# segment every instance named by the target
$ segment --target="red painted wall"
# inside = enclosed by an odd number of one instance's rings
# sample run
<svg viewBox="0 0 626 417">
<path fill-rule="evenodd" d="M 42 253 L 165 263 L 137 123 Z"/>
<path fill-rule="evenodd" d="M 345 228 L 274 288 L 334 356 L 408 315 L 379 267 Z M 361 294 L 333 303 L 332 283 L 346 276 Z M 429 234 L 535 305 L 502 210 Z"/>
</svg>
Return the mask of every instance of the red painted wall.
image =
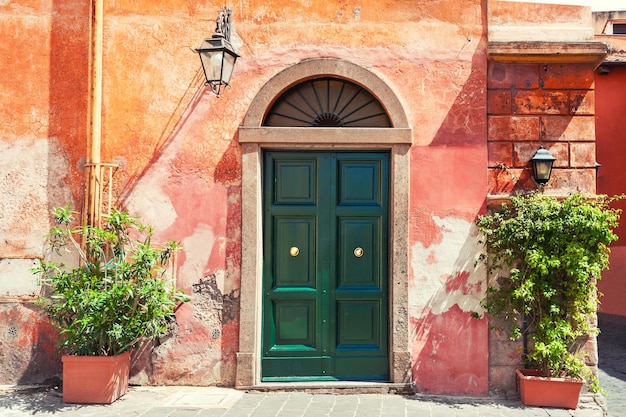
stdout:
<svg viewBox="0 0 626 417">
<path fill-rule="evenodd" d="M 596 75 L 596 124 L 597 146 L 597 159 L 601 166 L 598 171 L 598 178 L 597 189 L 598 193 L 612 195 L 626 193 L 626 171 L 624 171 L 624 157 L 626 153 L 626 131 L 624 127 L 624 118 L 623 105 L 626 101 L 626 66 L 610 65 L 608 74 Z M 600 311 L 610 314 L 626 316 L 626 305 L 623 300 L 626 293 L 626 217 L 622 215 L 621 224 L 617 231 L 621 239 L 614 243 L 611 248 L 610 269 L 603 272 L 601 281 L 598 283 L 599 289 L 604 295 L 601 301 Z M 626 203 L 622 201 L 614 205 L 626 209 Z"/>
<path fill-rule="evenodd" d="M 160 384 L 233 385 L 238 338 L 241 255 L 241 151 L 236 132 L 255 94 L 273 75 L 308 58 L 337 57 L 364 67 L 387 82 L 397 93 L 415 133 L 412 157 L 410 241 L 414 251 L 411 276 L 419 278 L 409 295 L 415 345 L 413 374 L 423 392 L 486 394 L 488 384 L 486 322 L 469 320 L 481 292 L 480 275 L 467 276 L 468 266 L 460 264 L 466 240 L 474 241 L 470 225 L 484 206 L 486 150 L 485 146 L 486 0 L 403 3 L 373 0 L 338 2 L 249 1 L 233 7 L 233 44 L 242 55 L 233 75 L 233 85 L 220 100 L 210 95 L 202 85 L 199 61 L 191 48 L 212 33 L 221 2 L 170 0 L 166 1 L 104 2 L 102 160 L 120 165 L 115 171 L 113 192 L 119 203 L 155 227 L 157 239 L 178 239 L 186 250 L 178 257 L 177 284 L 193 296 L 193 302 L 179 310 L 176 332 L 139 357 L 132 382 Z M 45 200 L 38 218 L 45 219 L 48 205 L 72 203 L 79 208 L 84 185 L 81 170 L 87 153 L 89 78 L 89 3 L 58 0 L 10 2 L 0 7 L 5 32 L 22 34 L 7 41 L 0 65 L 3 74 L 16 74 L 17 78 L 0 77 L 7 104 L 0 116 L 8 137 L 25 145 L 34 126 L 40 126 L 37 139 L 60 141 L 56 154 L 66 155 L 63 185 L 72 198 L 69 202 Z M 23 39 L 40 39 L 38 55 L 21 44 Z M 37 242 L 48 227 L 47 220 L 31 228 Z M 11 319 L 20 330 L 32 316 L 22 315 L 20 320 Z M 434 336 L 438 347 L 437 366 L 432 366 Z M 456 330 L 461 321 L 469 323 L 460 336 Z M 0 306 L 0 318 L 7 317 L 7 306 Z M 428 259 L 430 271 L 424 271 L 422 258 Z M 50 159 L 31 162 L 48 167 Z M 473 353 L 474 361 L 457 360 Z M 19 201 L 26 209 L 33 201 Z M 471 344 L 461 342 L 467 337 L 475 342 Z M 43 256 L 39 248 L 33 256 Z"/>
</svg>

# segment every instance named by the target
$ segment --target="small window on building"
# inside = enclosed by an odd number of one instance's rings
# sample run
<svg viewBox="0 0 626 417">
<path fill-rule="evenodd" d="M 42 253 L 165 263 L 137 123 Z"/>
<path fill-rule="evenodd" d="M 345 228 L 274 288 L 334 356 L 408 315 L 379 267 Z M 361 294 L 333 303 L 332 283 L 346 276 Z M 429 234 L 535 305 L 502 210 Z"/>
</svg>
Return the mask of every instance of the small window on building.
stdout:
<svg viewBox="0 0 626 417">
<path fill-rule="evenodd" d="M 613 26 L 613 34 L 616 35 L 622 35 L 626 34 L 626 23 L 614 23 Z"/>
</svg>

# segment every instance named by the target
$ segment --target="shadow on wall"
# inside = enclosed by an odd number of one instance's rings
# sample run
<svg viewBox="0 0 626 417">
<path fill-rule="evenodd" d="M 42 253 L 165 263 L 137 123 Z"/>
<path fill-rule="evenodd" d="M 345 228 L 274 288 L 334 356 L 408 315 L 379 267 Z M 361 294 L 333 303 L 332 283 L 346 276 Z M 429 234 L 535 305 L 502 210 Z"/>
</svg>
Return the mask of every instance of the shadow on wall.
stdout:
<svg viewBox="0 0 626 417">
<path fill-rule="evenodd" d="M 35 74 L 41 69 L 48 69 L 47 78 L 35 78 L 22 87 L 32 89 L 31 94 L 25 94 L 16 102 L 22 106 L 30 106 L 27 111 L 40 118 L 27 127 L 29 133 L 20 139 L 30 147 L 26 149 L 30 165 L 27 170 L 30 182 L 42 181 L 46 194 L 39 195 L 39 184 L 29 190 L 32 185 L 15 184 L 19 192 L 29 192 L 21 197 L 19 210 L 30 218 L 21 216 L 20 223 L 14 226 L 15 230 L 23 232 L 24 247 L 19 248 L 25 256 L 34 258 L 43 255 L 31 253 L 40 248 L 49 224 L 47 217 L 53 207 L 70 203 L 75 207 L 80 205 L 83 189 L 82 167 L 87 150 L 89 59 L 89 4 L 84 2 L 53 1 L 49 13 L 33 16 L 17 13 L 10 17 L 17 30 L 28 33 L 31 28 L 44 37 L 41 41 L 50 48 L 48 62 L 40 62 L 47 54 L 35 54 L 22 60 L 34 68 L 14 68 Z M 10 369 L 2 372 L 4 376 L 11 375 L 11 380 L 21 384 L 54 383 L 61 372 L 61 359 L 56 350 L 56 331 L 36 305 L 30 302 L 6 303 L 8 336 L 0 350 L 0 356 L 9 356 Z M 36 143 L 31 146 L 29 134 L 35 136 Z"/>
<path fill-rule="evenodd" d="M 128 178 L 124 185 L 120 189 L 117 198 L 120 203 L 126 202 L 139 182 L 146 176 L 148 172 L 159 160 L 178 135 L 185 124 L 206 93 L 204 83 L 204 76 L 201 68 L 198 69 L 183 96 L 178 102 L 177 106 L 171 114 L 164 127 L 158 140 L 153 149 L 149 159 L 142 170 L 133 176 Z"/>
<path fill-rule="evenodd" d="M 172 165 L 180 163 L 181 152 L 173 143 L 192 139 L 199 125 L 207 121 L 189 120 L 202 101 L 214 99 L 202 84 L 203 76 L 200 68 L 164 128 L 161 136 L 143 170 L 126 182 L 120 196 L 121 204 L 132 204 L 146 196 L 146 191 L 158 197 L 160 206 L 152 214 L 169 216 L 164 230 L 158 231 L 168 238 L 181 241 L 185 250 L 178 255 L 179 286 L 192 295 L 192 301 L 177 312 L 178 327 L 170 334 L 147 346 L 137 356 L 131 372 L 131 382 L 157 384 L 172 383 L 196 385 L 201 384 L 234 385 L 236 354 L 238 347 L 239 321 L 239 291 L 241 256 L 241 156 L 235 133 L 220 155 L 215 167 L 206 166 L 200 174 L 193 170 L 172 172 Z M 212 143 L 204 144 L 203 149 L 222 149 L 224 144 L 218 137 L 211 136 Z M 153 210 L 154 202 L 136 204 L 138 210 L 146 209 Z M 217 156 L 209 151 L 207 161 Z"/>
<path fill-rule="evenodd" d="M 626 382 L 626 361 L 623 360 L 626 356 L 626 317 L 622 316 L 603 313 L 598 313 L 598 325 L 602 332 L 598 335 L 599 368 L 611 378 Z M 623 394 L 623 388 L 615 385 L 614 381 L 604 381 L 601 376 L 601 386 L 608 391 L 610 403 L 611 394 L 618 396 Z"/>
<path fill-rule="evenodd" d="M 488 394 L 488 332 L 486 319 L 476 319 L 471 316 L 472 312 L 481 311 L 480 302 L 486 287 L 484 267 L 475 264 L 477 257 L 477 239 L 475 226 L 464 227 L 454 232 L 458 237 L 467 236 L 460 246 L 453 249 L 449 244 L 444 248 L 428 248 L 429 253 L 440 251 L 442 256 L 450 256 L 453 251 L 458 251 L 450 273 L 436 278 L 436 267 L 429 279 L 439 279 L 438 288 L 427 301 L 421 317 L 411 319 L 414 350 L 413 374 L 417 391 L 421 393 L 483 396 Z M 415 276 L 416 287 L 420 285 L 420 278 Z M 455 239 L 451 234 L 443 239 Z M 428 266 L 426 271 L 419 271 L 428 274 Z"/>
<path fill-rule="evenodd" d="M 20 358 L 24 357 L 25 352 L 30 351 L 28 355 L 28 364 L 17 381 L 18 385 L 41 384 L 60 387 L 62 371 L 61 357 L 56 348 L 57 336 L 57 331 L 40 312 L 39 308 L 31 304 L 16 304 L 9 312 L 9 325 L 15 324 L 9 327 L 9 332 L 14 329 L 14 336 L 2 345 L 3 355 L 14 355 L 14 364 L 17 368 Z"/>
<path fill-rule="evenodd" d="M 482 38 L 471 60 L 471 71 L 429 146 L 423 147 L 413 146 L 411 159 L 432 164 L 432 168 L 412 173 L 412 194 L 419 195 L 412 200 L 412 293 L 410 297 L 419 300 L 419 316 L 411 318 L 413 354 L 413 378 L 418 392 L 427 394 L 485 396 L 489 393 L 487 320 L 472 318 L 471 313 L 477 310 L 485 288 L 485 271 L 474 266 L 477 254 L 477 232 L 473 223 L 478 213 L 484 211 L 487 180 L 485 163 L 486 99 L 485 83 L 487 67 L 486 39 Z"/>
</svg>

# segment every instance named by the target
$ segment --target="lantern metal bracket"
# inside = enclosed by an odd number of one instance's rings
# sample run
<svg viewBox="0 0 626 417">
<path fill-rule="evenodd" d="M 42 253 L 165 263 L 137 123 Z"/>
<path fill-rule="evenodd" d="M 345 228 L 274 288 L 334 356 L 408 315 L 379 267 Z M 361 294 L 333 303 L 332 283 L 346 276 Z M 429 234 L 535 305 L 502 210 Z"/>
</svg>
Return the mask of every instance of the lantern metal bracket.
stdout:
<svg viewBox="0 0 626 417">
<path fill-rule="evenodd" d="M 215 34 L 221 34 L 226 40 L 226 41 L 230 42 L 230 17 L 233 10 L 229 9 L 224 5 L 221 11 L 216 20 L 216 25 Z"/>
</svg>

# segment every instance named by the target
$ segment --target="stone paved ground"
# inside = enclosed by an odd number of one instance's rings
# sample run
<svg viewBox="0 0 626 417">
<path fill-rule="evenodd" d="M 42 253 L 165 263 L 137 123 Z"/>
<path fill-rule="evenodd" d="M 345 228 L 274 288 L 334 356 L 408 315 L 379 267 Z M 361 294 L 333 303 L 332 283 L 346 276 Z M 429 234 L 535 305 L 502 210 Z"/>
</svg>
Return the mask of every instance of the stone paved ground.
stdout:
<svg viewBox="0 0 626 417">
<path fill-rule="evenodd" d="M 603 417 L 603 410 L 593 402 L 580 404 L 577 410 L 526 407 L 517 401 L 503 402 L 483 399 L 435 398 L 386 394 L 316 394 L 297 392 L 243 392 L 230 389 L 214 387 L 133 387 L 126 395 L 110 405 L 81 405 L 63 404 L 60 393 L 53 390 L 42 390 L 0 393 L 0 417 L 48 416 L 77 417 L 126 417 L 131 416 L 154 417 L 390 417 Z"/>
<path fill-rule="evenodd" d="M 626 317 L 598 313 L 598 324 L 601 332 L 598 338 L 599 362 L 599 373 L 600 383 L 602 387 L 606 392 L 606 399 L 609 416 L 614 417 L 626 417 Z"/>
</svg>

